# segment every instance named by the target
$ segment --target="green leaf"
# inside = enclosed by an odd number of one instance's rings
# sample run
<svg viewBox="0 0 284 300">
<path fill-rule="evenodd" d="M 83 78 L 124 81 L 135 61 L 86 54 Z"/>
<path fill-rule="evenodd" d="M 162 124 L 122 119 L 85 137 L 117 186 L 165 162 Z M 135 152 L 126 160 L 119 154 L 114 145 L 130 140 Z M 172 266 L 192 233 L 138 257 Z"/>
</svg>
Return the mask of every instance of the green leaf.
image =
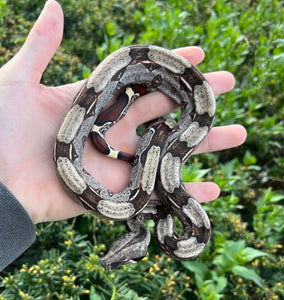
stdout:
<svg viewBox="0 0 284 300">
<path fill-rule="evenodd" d="M 90 292 L 89 299 L 92 300 L 101 300 L 103 299 L 100 295 L 96 293 L 94 288 L 92 285 Z"/>
<path fill-rule="evenodd" d="M 88 78 L 91 73 L 91 71 L 87 66 L 83 66 L 83 71 L 82 69 L 83 77 L 84 79 Z"/>
<path fill-rule="evenodd" d="M 198 276 L 203 280 L 205 280 L 208 275 L 209 273 L 210 275 L 210 270 L 205 263 L 200 262 L 196 261 L 183 261 L 181 262 L 184 267 L 194 273 Z"/>
<path fill-rule="evenodd" d="M 245 259 L 247 263 L 251 261 L 257 257 L 263 256 L 267 256 L 268 254 L 262 251 L 260 251 L 250 247 L 245 247 L 241 252 L 242 259 Z"/>
<path fill-rule="evenodd" d="M 106 30 L 108 35 L 113 36 L 116 32 L 116 24 L 111 22 L 110 21 L 107 25 Z"/>
<path fill-rule="evenodd" d="M 284 199 L 284 195 L 282 194 L 283 195 L 279 194 L 276 194 L 272 196 L 271 201 L 273 203 L 280 201 Z"/>
<path fill-rule="evenodd" d="M 227 278 L 223 276 L 221 276 L 216 279 L 217 281 L 216 293 L 217 292 L 222 292 L 227 285 Z"/>
<path fill-rule="evenodd" d="M 189 182 L 194 182 L 202 180 L 202 179 L 205 175 L 209 173 L 210 169 L 199 169 L 198 163 L 193 165 L 185 166 L 182 170 L 182 176 L 184 181 Z"/>
<path fill-rule="evenodd" d="M 259 286 L 261 287 L 262 285 L 260 281 L 259 277 L 254 270 L 249 269 L 246 267 L 237 265 L 233 267 L 232 270 L 233 273 L 246 279 L 252 280 L 254 282 Z"/>
<path fill-rule="evenodd" d="M 236 262 L 236 255 L 240 253 L 243 248 L 244 250 L 245 245 L 245 241 L 244 240 L 240 240 L 238 241 L 227 241 L 225 242 L 223 251 L 222 251 L 224 256 L 233 262 Z"/>
<path fill-rule="evenodd" d="M 284 47 L 284 39 L 283 38 L 279 38 L 275 40 L 274 39 L 273 44 L 277 44 L 278 47 Z"/>
<path fill-rule="evenodd" d="M 257 162 L 257 158 L 248 151 L 246 151 L 243 161 L 246 166 L 255 164 Z"/>
</svg>

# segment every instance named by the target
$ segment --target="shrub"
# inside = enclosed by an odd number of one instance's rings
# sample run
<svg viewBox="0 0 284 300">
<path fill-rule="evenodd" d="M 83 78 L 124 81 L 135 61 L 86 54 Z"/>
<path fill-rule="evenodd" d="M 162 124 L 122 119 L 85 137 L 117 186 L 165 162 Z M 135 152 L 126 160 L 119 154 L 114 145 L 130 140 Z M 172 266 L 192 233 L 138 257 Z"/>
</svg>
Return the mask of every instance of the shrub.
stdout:
<svg viewBox="0 0 284 300">
<path fill-rule="evenodd" d="M 86 78 L 92 69 L 109 53 L 121 47 L 135 43 L 156 44 L 170 49 L 190 45 L 201 45 L 207 54 L 200 68 L 203 72 L 226 69 L 236 76 L 236 86 L 233 91 L 217 97 L 216 125 L 224 125 L 241 122 L 248 130 L 248 139 L 244 146 L 217 153 L 205 154 L 192 158 L 183 170 L 184 178 L 193 181 L 211 180 L 219 184 L 222 191 L 218 199 L 205 206 L 213 225 L 213 236 L 208 248 L 198 259 L 188 262 L 173 261 L 160 252 L 153 240 L 150 245 L 148 255 L 140 263 L 112 271 L 106 271 L 97 263 L 110 243 L 125 231 L 123 223 L 110 222 L 88 214 L 66 221 L 37 225 L 37 239 L 33 246 L 0 274 L 0 299 L 213 299 L 282 299 L 284 292 L 283 279 L 283 191 L 284 183 L 283 179 L 284 161 L 283 157 L 284 77 L 284 41 L 283 37 L 284 11 L 283 5 L 280 0 L 195 1 L 113 0 L 109 1 L 73 0 L 61 0 L 65 16 L 64 39 L 60 48 L 43 76 L 42 83 L 49 85 L 58 85 Z M 4 64 L 17 51 L 24 41 L 27 33 L 43 6 L 44 1 L 2 1 L 0 3 L 1 40 L 0 51 L 0 65 Z"/>
</svg>

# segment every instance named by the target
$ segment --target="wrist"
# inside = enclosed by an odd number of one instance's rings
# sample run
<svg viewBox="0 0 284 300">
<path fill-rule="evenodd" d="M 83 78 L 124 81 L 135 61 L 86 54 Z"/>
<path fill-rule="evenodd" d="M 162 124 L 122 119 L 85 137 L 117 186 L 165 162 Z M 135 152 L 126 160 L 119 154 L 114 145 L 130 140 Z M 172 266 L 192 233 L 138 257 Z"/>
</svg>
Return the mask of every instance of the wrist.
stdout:
<svg viewBox="0 0 284 300">
<path fill-rule="evenodd" d="M 29 204 L 28 206 L 28 201 L 24 200 L 26 199 L 24 191 L 20 189 L 17 187 L 17 183 L 12 181 L 7 178 L 1 178 L 2 187 L 3 185 L 10 193 L 19 203 L 25 211 L 31 220 L 33 224 L 37 223 L 35 221 L 34 215 L 30 209 Z"/>
</svg>

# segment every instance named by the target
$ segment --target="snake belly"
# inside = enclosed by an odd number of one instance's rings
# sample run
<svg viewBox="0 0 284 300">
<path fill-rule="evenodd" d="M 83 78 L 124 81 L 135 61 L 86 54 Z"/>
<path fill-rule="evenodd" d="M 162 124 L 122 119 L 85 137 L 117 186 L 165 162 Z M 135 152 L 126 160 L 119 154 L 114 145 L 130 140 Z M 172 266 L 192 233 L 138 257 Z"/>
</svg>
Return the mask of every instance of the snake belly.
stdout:
<svg viewBox="0 0 284 300">
<path fill-rule="evenodd" d="M 130 231 L 114 242 L 106 256 L 101 259 L 101 264 L 108 269 L 115 268 L 127 263 L 135 262 L 145 256 L 150 239 L 148 230 L 142 222 L 149 217 L 155 221 L 155 234 L 158 245 L 168 255 L 177 259 L 190 259 L 200 254 L 205 248 L 210 238 L 210 221 L 202 206 L 191 196 L 182 183 L 181 176 L 182 167 L 194 150 L 208 134 L 214 120 L 216 107 L 215 98 L 210 86 L 201 73 L 185 59 L 168 50 L 155 46 L 136 45 L 123 48 L 109 55 L 91 74 L 77 95 L 58 132 L 54 148 L 54 159 L 58 175 L 63 186 L 73 198 L 89 211 L 99 216 L 113 220 L 126 220 Z M 169 96 L 181 109 L 181 118 L 176 122 L 167 118 L 162 118 L 153 122 L 140 138 L 133 163 L 129 184 L 120 193 L 114 193 L 105 187 L 86 171 L 82 164 L 82 158 L 85 142 L 106 107 L 121 96 L 132 85 L 142 85 L 149 91 L 156 89 Z M 179 236 L 175 227 L 174 216 L 179 219 L 183 227 L 183 235 Z M 126 114 L 128 107 L 138 98 L 130 94 L 127 103 L 122 107 Z M 154 189 L 159 197 L 158 201 L 149 201 Z"/>
</svg>

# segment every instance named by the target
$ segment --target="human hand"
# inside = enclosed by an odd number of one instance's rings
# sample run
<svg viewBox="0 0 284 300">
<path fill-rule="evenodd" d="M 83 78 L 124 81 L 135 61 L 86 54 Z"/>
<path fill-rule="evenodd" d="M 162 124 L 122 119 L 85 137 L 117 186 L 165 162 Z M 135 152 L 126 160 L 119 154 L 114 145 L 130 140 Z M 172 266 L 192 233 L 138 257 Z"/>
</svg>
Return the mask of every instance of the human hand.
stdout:
<svg viewBox="0 0 284 300">
<path fill-rule="evenodd" d="M 60 5 L 54 0 L 49 0 L 39 18 L 31 30 L 25 43 L 16 56 L 0 69 L 0 135 L 1 139 L 0 150 L 0 181 L 5 184 L 22 204 L 31 217 L 34 223 L 58 220 L 72 217 L 84 213 L 85 209 L 71 199 L 61 186 L 57 177 L 54 164 L 52 159 L 54 142 L 58 130 L 71 105 L 73 99 L 82 85 L 83 81 L 72 84 L 56 87 L 46 87 L 40 83 L 41 76 L 53 55 L 61 42 L 63 29 L 63 15 Z M 138 125 L 159 116 L 167 114 L 175 109 L 175 104 L 159 91 L 143 96 L 143 101 L 138 101 L 133 104 L 124 118 L 107 132 L 107 139 L 114 148 L 131 153 L 135 152 L 138 139 L 135 129 Z M 107 188 L 115 192 L 124 188 L 128 183 L 131 167 L 128 163 L 106 157 L 95 150 L 90 141 L 86 142 L 83 158 L 83 164 L 92 175 Z M 246 135 L 245 129 L 239 125 L 232 125 L 212 129 L 206 140 L 200 146 L 195 153 L 203 153 L 209 151 L 215 151 L 236 146 L 244 142 Z M 217 72 L 204 75 L 212 86 L 215 94 L 223 93 L 233 88 L 234 84 L 234 77 L 229 72 Z M 219 187 L 213 183 L 191 183 L 186 185 L 190 191 L 200 202 L 214 200 L 219 194 Z M 203 61 L 204 53 L 200 48 L 194 47 L 185 47 L 174 51 L 195 65 Z"/>
</svg>

